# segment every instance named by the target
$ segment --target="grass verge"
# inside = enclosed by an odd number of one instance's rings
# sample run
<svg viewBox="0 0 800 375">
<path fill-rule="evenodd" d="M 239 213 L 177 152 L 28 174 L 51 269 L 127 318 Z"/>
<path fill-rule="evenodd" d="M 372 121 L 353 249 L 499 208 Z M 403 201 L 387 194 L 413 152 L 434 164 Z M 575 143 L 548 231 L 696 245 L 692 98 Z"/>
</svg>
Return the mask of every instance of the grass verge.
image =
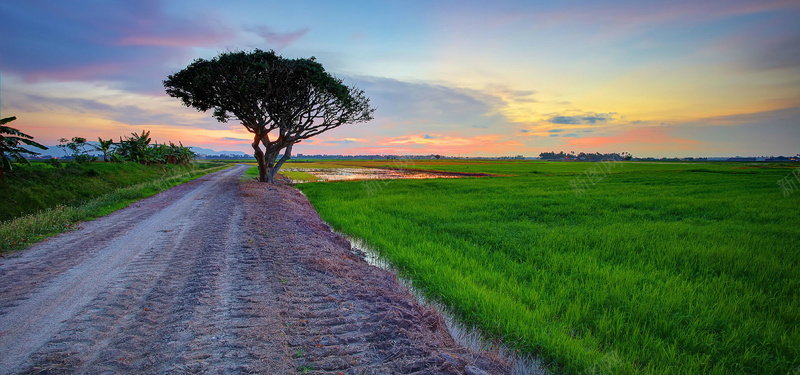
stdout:
<svg viewBox="0 0 800 375">
<path fill-rule="evenodd" d="M 78 204 L 68 205 L 61 204 L 52 206 L 44 210 L 4 221 L 0 223 L 0 254 L 22 249 L 45 238 L 74 228 L 77 222 L 89 220 L 106 215 L 111 212 L 126 207 L 131 203 L 210 173 L 223 169 L 229 166 L 216 163 L 203 163 L 194 166 L 174 167 L 166 174 L 150 180 L 133 185 L 115 189 L 107 193 L 93 197 Z"/>
</svg>

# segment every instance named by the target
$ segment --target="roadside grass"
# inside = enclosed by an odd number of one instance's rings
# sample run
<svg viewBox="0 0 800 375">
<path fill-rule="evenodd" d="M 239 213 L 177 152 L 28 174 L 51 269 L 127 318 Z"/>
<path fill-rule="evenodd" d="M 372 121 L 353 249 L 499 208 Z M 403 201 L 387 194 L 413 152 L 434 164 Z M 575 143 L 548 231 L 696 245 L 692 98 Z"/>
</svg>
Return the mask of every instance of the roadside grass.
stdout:
<svg viewBox="0 0 800 375">
<path fill-rule="evenodd" d="M 293 171 L 292 168 L 318 168 L 307 166 L 312 163 L 286 163 L 283 168 L 278 173 L 294 181 L 311 182 L 319 181 L 318 177 L 310 173 L 299 171 Z M 246 163 L 252 166 L 245 173 L 245 178 L 258 178 L 258 166 L 254 163 Z M 342 168 L 342 165 L 334 166 L 326 165 L 325 168 Z"/>
<path fill-rule="evenodd" d="M 477 326 L 488 338 L 501 340 L 523 353 L 540 356 L 554 368 L 568 373 L 649 374 L 789 374 L 800 365 L 800 191 L 784 198 L 776 182 L 798 165 L 727 163 L 620 163 L 606 177 L 577 195 L 570 182 L 584 174 L 594 163 L 525 162 L 459 163 L 416 162 L 411 168 L 499 174 L 514 176 L 476 179 L 392 180 L 371 193 L 361 182 L 313 183 L 298 185 L 326 221 L 337 230 L 365 240 L 427 296 L 445 304 L 464 324 Z"/>
<path fill-rule="evenodd" d="M 256 163 L 245 163 L 251 166 L 250 167 L 246 172 L 245 171 L 244 178 L 253 178 L 257 179 L 259 175 L 258 172 L 258 167 Z"/>
<path fill-rule="evenodd" d="M 228 164 L 212 163 L 199 163 L 187 166 L 153 166 L 147 167 L 136 164 L 98 164 L 98 165 L 80 169 L 67 176 L 60 173 L 60 168 L 49 171 L 35 170 L 36 180 L 21 184 L 41 194 L 42 187 L 37 182 L 46 181 L 53 191 L 46 193 L 61 197 L 71 197 L 60 204 L 50 203 L 47 208 L 0 222 L 0 254 L 22 249 L 45 238 L 74 228 L 77 222 L 89 220 L 106 215 L 111 212 L 126 207 L 131 203 L 229 166 Z M 49 182 L 56 182 L 63 181 L 66 192 L 58 190 L 58 186 L 50 186 Z M 89 171 L 96 171 L 99 169 L 108 173 L 99 175 Z M 37 204 L 46 204 L 52 200 L 36 200 Z M 102 175 L 104 183 L 94 182 Z M 114 188 L 113 186 L 127 183 L 128 186 Z M 100 191 L 84 191 L 95 187 Z M 15 181 L 9 181 L 8 185 L 12 185 Z"/>
<path fill-rule="evenodd" d="M 116 189 L 187 172 L 187 168 L 203 169 L 213 165 L 223 165 L 219 163 L 197 163 L 192 166 L 170 165 L 153 165 L 147 166 L 136 163 L 68 163 L 62 168 L 56 168 L 44 163 L 34 163 L 29 166 L 17 166 L 2 187 L 3 198 L 0 202 L 0 222 L 58 205 L 73 205 L 103 195 Z"/>
</svg>

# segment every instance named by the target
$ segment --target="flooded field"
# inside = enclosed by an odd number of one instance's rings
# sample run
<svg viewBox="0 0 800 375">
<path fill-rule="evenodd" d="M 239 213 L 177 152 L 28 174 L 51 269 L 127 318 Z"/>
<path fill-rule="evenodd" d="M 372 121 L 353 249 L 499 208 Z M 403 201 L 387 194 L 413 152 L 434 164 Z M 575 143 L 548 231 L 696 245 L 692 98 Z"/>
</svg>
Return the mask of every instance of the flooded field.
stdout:
<svg viewBox="0 0 800 375">
<path fill-rule="evenodd" d="M 469 177 L 470 175 L 459 173 L 454 173 L 434 171 L 426 171 L 391 169 L 375 168 L 286 168 L 284 174 L 291 179 L 293 183 L 300 183 L 316 181 L 340 181 L 359 180 L 382 179 L 420 179 L 443 178 L 456 178 Z M 308 175 L 314 176 L 309 180 Z"/>
</svg>

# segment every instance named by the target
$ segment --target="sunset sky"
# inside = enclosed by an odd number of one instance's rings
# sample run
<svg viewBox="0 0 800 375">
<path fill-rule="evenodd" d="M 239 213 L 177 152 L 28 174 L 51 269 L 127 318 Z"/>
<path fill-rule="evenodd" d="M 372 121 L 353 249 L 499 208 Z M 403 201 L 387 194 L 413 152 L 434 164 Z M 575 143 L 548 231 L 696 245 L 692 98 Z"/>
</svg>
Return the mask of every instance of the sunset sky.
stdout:
<svg viewBox="0 0 800 375">
<path fill-rule="evenodd" d="M 543 151 L 630 152 L 636 157 L 796 155 L 800 147 L 800 0 L 546 1 L 186 1 L 40 1 L 2 1 L 0 5 L 0 115 L 19 117 L 12 125 L 51 146 L 61 137 L 113 138 L 147 129 L 155 139 L 218 150 L 236 150 L 252 153 L 250 134 L 238 123 L 219 123 L 209 114 L 187 108 L 165 94 L 161 81 L 199 57 L 211 58 L 226 50 L 272 49 L 287 58 L 315 56 L 329 72 L 364 90 L 377 108 L 374 120 L 366 124 L 346 125 L 295 146 L 295 154 L 437 154 L 469 156 L 536 155 Z"/>
</svg>

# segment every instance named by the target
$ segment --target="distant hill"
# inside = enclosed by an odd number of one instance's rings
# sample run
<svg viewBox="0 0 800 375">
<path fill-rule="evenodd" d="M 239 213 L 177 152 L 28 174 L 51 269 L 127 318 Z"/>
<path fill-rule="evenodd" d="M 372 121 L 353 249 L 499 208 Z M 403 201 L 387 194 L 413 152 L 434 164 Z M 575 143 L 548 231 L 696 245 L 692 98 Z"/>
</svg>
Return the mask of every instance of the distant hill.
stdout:
<svg viewBox="0 0 800 375">
<path fill-rule="evenodd" d="M 217 151 L 212 149 L 196 147 L 188 147 L 193 151 L 199 155 L 230 155 L 230 156 L 246 158 L 252 157 L 252 154 L 248 154 L 241 151 Z M 39 157 L 55 157 L 62 158 L 66 155 L 63 150 L 55 146 L 45 145 L 49 149 L 43 150 L 28 146 L 23 146 L 30 150 L 40 153 Z M 91 155 L 102 156 L 102 152 L 90 152 Z M 88 143 L 96 144 L 96 142 L 89 141 Z"/>
<path fill-rule="evenodd" d="M 22 147 L 40 154 L 39 157 L 49 157 L 47 156 L 54 157 L 62 158 L 66 155 L 63 150 L 55 146 L 45 145 L 49 149 L 43 150 L 30 146 L 22 145 Z M 92 152 L 91 154 L 96 155 L 98 153 Z M 99 154 L 102 155 L 102 153 Z"/>
<path fill-rule="evenodd" d="M 230 155 L 240 157 L 238 156 L 245 157 L 252 157 L 252 154 L 248 154 L 241 151 L 218 151 L 211 149 L 196 147 L 189 147 L 191 150 L 199 155 Z"/>
</svg>

